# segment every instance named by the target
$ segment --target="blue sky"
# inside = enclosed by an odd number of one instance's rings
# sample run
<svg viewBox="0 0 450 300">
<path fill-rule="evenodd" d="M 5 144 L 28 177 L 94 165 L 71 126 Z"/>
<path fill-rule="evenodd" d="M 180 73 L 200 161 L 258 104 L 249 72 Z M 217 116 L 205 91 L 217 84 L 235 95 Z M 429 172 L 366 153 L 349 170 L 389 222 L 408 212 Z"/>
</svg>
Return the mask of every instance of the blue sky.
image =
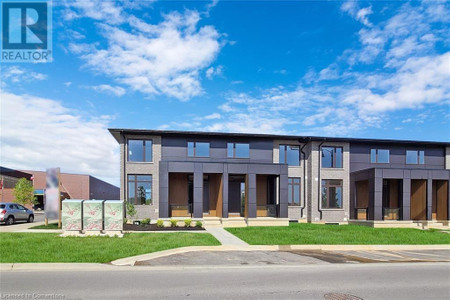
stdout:
<svg viewBox="0 0 450 300">
<path fill-rule="evenodd" d="M 450 98 L 449 3 L 437 1 L 287 1 L 283 2 L 271 1 L 53 1 L 53 62 L 44 64 L 1 64 L 1 114 L 2 166 L 26 169 L 42 169 L 59 165 L 66 172 L 89 173 L 114 183 L 118 183 L 118 147 L 107 131 L 107 127 L 245 132 L 450 141 Z"/>
</svg>

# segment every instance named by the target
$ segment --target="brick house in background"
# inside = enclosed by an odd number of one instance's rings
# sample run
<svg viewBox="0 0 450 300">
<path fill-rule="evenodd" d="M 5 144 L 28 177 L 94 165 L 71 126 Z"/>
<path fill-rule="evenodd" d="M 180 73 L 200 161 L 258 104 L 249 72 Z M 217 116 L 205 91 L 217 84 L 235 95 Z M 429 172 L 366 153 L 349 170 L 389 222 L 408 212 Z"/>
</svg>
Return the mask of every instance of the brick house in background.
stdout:
<svg viewBox="0 0 450 300">
<path fill-rule="evenodd" d="M 60 173 L 60 189 L 62 198 L 79 199 L 91 199 L 112 200 L 119 199 L 120 195 L 120 190 L 118 187 L 108 183 L 90 175 L 64 173 Z M 1 202 L 12 202 L 14 199 L 12 192 L 18 179 L 24 177 L 33 182 L 36 197 L 41 206 L 43 205 L 46 183 L 46 171 L 22 170 L 14 170 L 5 168 L 1 168 L 1 176 L 5 177 L 4 182 L 8 184 L 3 187 Z"/>
<path fill-rule="evenodd" d="M 31 182 L 32 175 L 28 173 L 13 169 L 2 167 L 0 167 L 0 182 L 1 186 L 0 193 L 0 202 L 12 202 L 14 199 L 13 191 L 16 184 L 21 178 L 25 178 Z"/>
</svg>

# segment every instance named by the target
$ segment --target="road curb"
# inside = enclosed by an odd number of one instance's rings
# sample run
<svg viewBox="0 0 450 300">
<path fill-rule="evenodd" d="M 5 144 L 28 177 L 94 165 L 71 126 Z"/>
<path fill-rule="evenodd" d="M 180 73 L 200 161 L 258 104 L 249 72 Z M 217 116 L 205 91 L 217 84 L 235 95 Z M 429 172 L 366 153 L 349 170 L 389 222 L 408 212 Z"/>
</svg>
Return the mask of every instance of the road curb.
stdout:
<svg viewBox="0 0 450 300">
<path fill-rule="evenodd" d="M 299 250 L 332 251 L 383 251 L 416 250 L 450 250 L 450 245 L 250 245 L 248 246 L 197 246 L 185 247 L 167 250 L 119 259 L 111 262 L 112 265 L 121 266 L 134 266 L 139 261 L 145 261 L 168 256 L 176 254 L 180 254 L 189 252 L 210 251 L 284 251 Z"/>
</svg>

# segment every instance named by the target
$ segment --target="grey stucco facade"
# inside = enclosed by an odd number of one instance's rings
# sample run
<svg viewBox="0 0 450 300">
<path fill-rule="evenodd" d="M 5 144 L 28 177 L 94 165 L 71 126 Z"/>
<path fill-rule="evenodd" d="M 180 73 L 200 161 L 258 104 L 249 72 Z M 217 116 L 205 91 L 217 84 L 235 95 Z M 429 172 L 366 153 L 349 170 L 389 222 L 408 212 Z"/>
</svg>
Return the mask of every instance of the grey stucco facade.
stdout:
<svg viewBox="0 0 450 300">
<path fill-rule="evenodd" d="M 409 214 L 411 197 L 411 180 L 420 179 L 426 180 L 426 218 L 431 220 L 433 211 L 434 181 L 450 182 L 450 148 L 448 143 L 432 142 L 355 139 L 291 136 L 255 134 L 246 134 L 119 129 L 109 130 L 119 143 L 121 151 L 121 199 L 127 200 L 127 175 L 132 174 L 152 174 L 152 205 L 137 205 L 138 218 L 171 218 L 170 188 L 173 184 L 170 179 L 171 174 L 185 174 L 189 176 L 191 215 L 195 218 L 205 217 L 204 204 L 205 196 L 204 176 L 209 174 L 218 175 L 220 179 L 220 208 L 217 217 L 230 219 L 229 208 L 231 199 L 229 181 L 232 176 L 241 175 L 245 177 L 245 218 L 251 219 L 260 217 L 258 209 L 261 192 L 259 177 L 264 176 L 275 178 L 273 187 L 276 191 L 275 203 L 278 209 L 275 218 L 286 218 L 311 222 L 345 222 L 358 217 L 356 213 L 356 182 L 361 181 L 368 181 L 368 195 L 367 220 L 383 220 L 383 179 L 401 179 L 401 196 L 402 220 L 410 220 Z M 153 158 L 151 162 L 131 162 L 127 160 L 127 139 L 139 139 L 152 140 Z M 339 207 L 323 207 L 324 181 L 336 181 L 341 184 L 340 189 Z M 280 162 L 280 145 L 298 146 L 300 165 L 290 165 Z M 340 148 L 342 152 L 341 164 L 337 167 L 322 167 L 324 147 Z M 227 143 L 244 143 L 249 145 L 249 155 L 245 158 L 230 158 L 227 154 Z M 298 178 L 300 182 L 299 202 L 294 205 L 288 203 L 288 178 Z M 188 155 L 188 142 L 200 142 L 209 144 L 209 154 L 205 157 L 195 157 Z M 372 163 L 370 159 L 370 149 L 389 149 L 389 163 Z M 408 149 L 424 151 L 425 160 L 424 164 L 406 164 L 406 153 Z M 446 198 L 447 219 L 450 214 L 449 206 L 450 200 L 447 186 Z"/>
</svg>

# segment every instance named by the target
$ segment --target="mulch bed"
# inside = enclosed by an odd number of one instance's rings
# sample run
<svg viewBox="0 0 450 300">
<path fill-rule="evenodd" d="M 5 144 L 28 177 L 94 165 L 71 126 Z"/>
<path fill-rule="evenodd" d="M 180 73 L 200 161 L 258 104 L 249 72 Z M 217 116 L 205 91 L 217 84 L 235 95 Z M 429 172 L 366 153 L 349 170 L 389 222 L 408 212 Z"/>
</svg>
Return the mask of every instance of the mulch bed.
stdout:
<svg viewBox="0 0 450 300">
<path fill-rule="evenodd" d="M 156 226 L 156 224 L 145 225 L 125 224 L 123 226 L 123 230 L 128 231 L 201 231 L 205 230 L 204 228 L 194 227 L 163 227 L 161 228 Z"/>
</svg>

